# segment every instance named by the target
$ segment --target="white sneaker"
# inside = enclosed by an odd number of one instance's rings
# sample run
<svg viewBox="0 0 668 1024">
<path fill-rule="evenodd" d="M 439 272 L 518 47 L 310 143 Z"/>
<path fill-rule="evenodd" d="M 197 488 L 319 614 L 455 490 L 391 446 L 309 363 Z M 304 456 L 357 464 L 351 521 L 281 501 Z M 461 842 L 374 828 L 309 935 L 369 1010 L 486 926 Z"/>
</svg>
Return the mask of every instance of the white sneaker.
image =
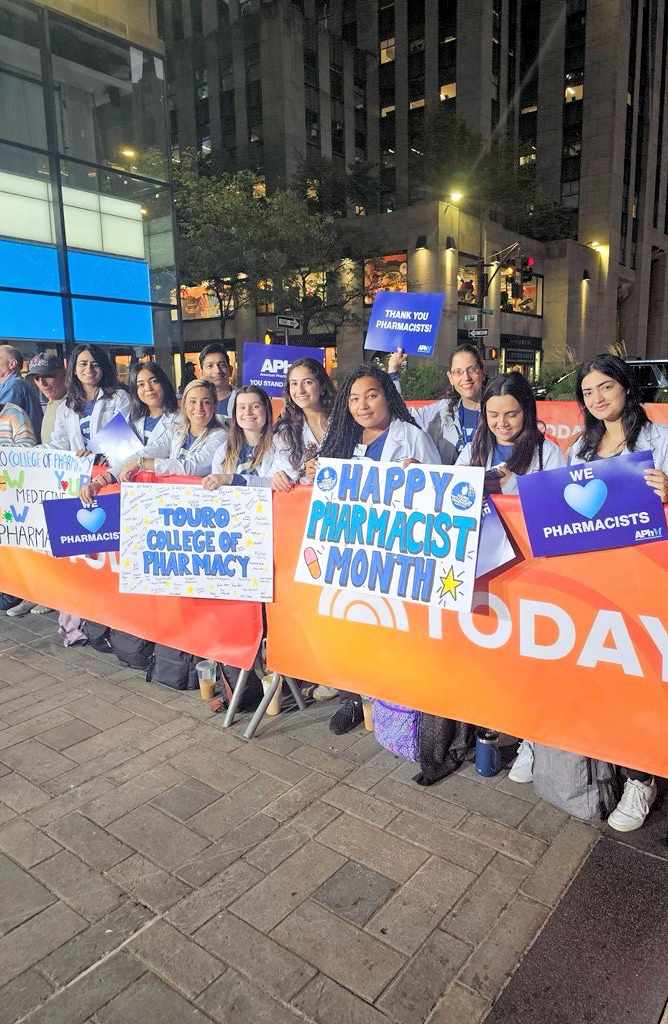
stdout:
<svg viewBox="0 0 668 1024">
<path fill-rule="evenodd" d="M 653 778 L 646 782 L 633 779 L 627 779 L 622 796 L 617 806 L 607 819 L 609 826 L 620 832 L 629 832 L 639 829 L 643 824 L 657 796 L 657 787 Z"/>
<path fill-rule="evenodd" d="M 10 608 L 6 612 L 7 616 L 12 617 L 20 617 L 29 613 L 33 608 L 35 606 L 33 602 L 23 600 L 18 604 Z"/>
<path fill-rule="evenodd" d="M 30 614 L 35 615 L 41 615 L 46 614 L 52 611 L 51 608 L 40 604 L 36 604 L 31 608 Z"/>
<path fill-rule="evenodd" d="M 520 744 L 517 755 L 511 767 L 508 777 L 511 781 L 518 783 L 531 783 L 533 779 L 534 751 L 534 746 L 531 741 L 523 740 Z"/>
</svg>

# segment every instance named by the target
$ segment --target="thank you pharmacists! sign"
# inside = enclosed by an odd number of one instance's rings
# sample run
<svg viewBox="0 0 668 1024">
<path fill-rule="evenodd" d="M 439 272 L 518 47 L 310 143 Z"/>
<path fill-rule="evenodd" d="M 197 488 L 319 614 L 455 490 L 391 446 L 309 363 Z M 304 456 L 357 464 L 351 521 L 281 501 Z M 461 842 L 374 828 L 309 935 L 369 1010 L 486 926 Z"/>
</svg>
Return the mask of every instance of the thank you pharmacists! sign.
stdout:
<svg viewBox="0 0 668 1024">
<path fill-rule="evenodd" d="M 78 458 L 66 451 L 56 451 L 40 447 L 1 446 L 0 451 L 0 546 L 20 547 L 49 553 L 50 547 L 42 502 L 49 499 L 58 500 L 78 495 L 81 486 L 90 480 L 92 457 Z"/>
<path fill-rule="evenodd" d="M 401 347 L 407 355 L 428 357 L 432 355 L 436 344 L 444 299 L 443 293 L 379 292 L 375 296 L 364 346 L 366 350 L 392 352 Z"/>
<path fill-rule="evenodd" d="M 273 553 L 271 492 L 264 488 L 225 487 L 213 492 L 204 491 L 200 485 L 172 484 L 129 484 L 121 486 L 120 593 L 127 593 L 258 601 L 271 601 L 273 596 Z"/>
<path fill-rule="evenodd" d="M 460 611 L 471 609 L 480 523 L 484 470 L 471 467 L 437 467 L 411 465 L 405 469 L 401 465 L 349 460 L 320 459 L 295 575 L 297 582 L 340 588 L 350 592 L 396 597 L 415 603 Z"/>
<path fill-rule="evenodd" d="M 646 483 L 643 473 L 654 466 L 651 452 L 643 451 L 518 477 L 519 489 L 523 512 L 534 556 L 559 555 L 640 544 L 665 539 L 667 535 L 664 510 L 659 498 Z"/>
<path fill-rule="evenodd" d="M 243 385 L 262 386 L 273 398 L 282 395 L 285 381 L 289 367 L 296 359 L 311 358 L 322 364 L 324 363 L 324 349 L 304 346 L 268 345 L 252 342 L 245 342 L 243 348 L 243 358 L 242 377 Z"/>
</svg>

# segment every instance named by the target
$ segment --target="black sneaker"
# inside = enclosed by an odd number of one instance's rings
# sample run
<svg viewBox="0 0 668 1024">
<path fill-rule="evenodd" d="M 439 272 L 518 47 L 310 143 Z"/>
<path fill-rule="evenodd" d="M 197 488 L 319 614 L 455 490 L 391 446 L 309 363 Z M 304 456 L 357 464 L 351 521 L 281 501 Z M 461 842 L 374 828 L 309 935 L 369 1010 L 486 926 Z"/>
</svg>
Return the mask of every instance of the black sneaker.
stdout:
<svg viewBox="0 0 668 1024">
<path fill-rule="evenodd" d="M 341 735 L 350 731 L 363 721 L 363 709 L 361 699 L 355 698 L 351 698 L 344 701 L 332 718 L 329 723 L 329 728 L 335 735 Z"/>
</svg>

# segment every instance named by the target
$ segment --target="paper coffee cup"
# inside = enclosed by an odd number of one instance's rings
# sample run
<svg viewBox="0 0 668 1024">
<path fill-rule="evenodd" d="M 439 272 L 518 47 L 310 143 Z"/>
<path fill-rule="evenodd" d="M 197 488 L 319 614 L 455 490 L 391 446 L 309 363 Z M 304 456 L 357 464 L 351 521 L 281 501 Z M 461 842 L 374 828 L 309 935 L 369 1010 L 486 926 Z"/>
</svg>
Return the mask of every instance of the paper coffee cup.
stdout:
<svg viewBox="0 0 668 1024">
<path fill-rule="evenodd" d="M 281 713 L 281 692 L 282 686 L 279 685 L 266 710 L 267 716 L 275 716 Z M 275 680 L 275 675 L 271 673 L 263 677 L 262 682 L 265 695 Z"/>
</svg>

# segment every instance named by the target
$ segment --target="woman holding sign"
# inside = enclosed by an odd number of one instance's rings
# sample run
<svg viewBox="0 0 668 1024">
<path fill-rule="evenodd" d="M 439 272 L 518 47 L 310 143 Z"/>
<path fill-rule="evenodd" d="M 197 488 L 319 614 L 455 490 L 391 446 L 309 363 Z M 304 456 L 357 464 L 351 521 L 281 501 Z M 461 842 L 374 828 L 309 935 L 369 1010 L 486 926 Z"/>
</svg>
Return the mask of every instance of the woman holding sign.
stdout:
<svg viewBox="0 0 668 1024">
<path fill-rule="evenodd" d="M 411 414 L 387 373 L 374 366 L 361 366 L 348 377 L 337 394 L 328 431 L 319 454 L 325 457 L 346 459 L 363 458 L 383 462 L 418 462 L 435 465 L 441 464 L 439 453 L 432 439 L 415 424 Z M 362 697 L 351 694 L 341 705 L 330 721 L 330 730 L 338 735 L 348 732 L 363 721 Z"/>
<path fill-rule="evenodd" d="M 538 426 L 536 402 L 528 382 L 520 372 L 513 372 L 496 377 L 486 387 L 482 397 L 480 423 L 472 443 L 467 444 L 457 460 L 457 464 L 484 467 L 487 471 L 485 475 L 485 489 L 489 492 L 514 494 L 518 492 L 517 476 L 563 466 L 566 460 L 558 446 L 546 438 Z M 533 743 L 523 739 L 509 774 L 511 781 L 527 783 L 533 779 Z"/>
<path fill-rule="evenodd" d="M 107 424 L 120 412 L 128 420 L 131 401 L 126 391 L 120 388 L 114 368 L 105 350 L 99 346 L 78 345 L 73 351 L 68 364 L 66 379 L 66 397 L 57 410 L 49 447 L 68 450 L 80 456 L 88 453 L 91 440 L 101 428 Z"/>
<path fill-rule="evenodd" d="M 575 464 L 641 451 L 652 451 L 655 468 L 646 470 L 644 475 L 647 484 L 665 504 L 668 500 L 668 427 L 650 422 L 641 404 L 627 366 L 623 360 L 615 356 L 602 354 L 583 364 L 578 371 L 576 383 L 576 396 L 584 416 L 584 431 L 573 443 L 568 456 L 569 463 Z M 651 775 L 632 769 L 625 769 L 627 778 L 620 802 L 607 819 L 609 825 L 616 830 L 624 832 L 636 830 L 643 825 L 657 794 L 656 782 Z"/>
<path fill-rule="evenodd" d="M 183 394 L 181 414 L 155 442 L 151 439 L 142 454 L 127 461 L 120 474 L 120 480 L 131 480 L 137 471 L 145 470 L 161 475 L 183 475 L 203 477 L 210 474 L 215 453 L 226 440 L 226 432 L 216 416 L 216 390 L 214 385 L 207 381 L 199 379 L 191 382 L 185 389 Z"/>
<path fill-rule="evenodd" d="M 279 452 L 288 458 L 289 472 L 278 470 L 285 483 L 303 475 L 306 465 L 316 454 L 325 436 L 336 394 L 333 384 L 323 367 L 318 361 L 310 358 L 304 358 L 294 362 L 289 368 L 284 388 L 284 409 L 276 424 L 275 433 Z"/>
<path fill-rule="evenodd" d="M 133 365 L 130 370 L 129 379 L 130 412 L 129 417 L 130 425 L 144 446 L 150 444 L 169 444 L 169 438 L 178 417 L 178 404 L 175 392 L 170 380 L 158 364 L 152 361 L 147 363 Z M 100 489 L 115 482 L 116 478 L 111 470 L 97 475 L 81 489 L 80 496 L 83 504 L 89 504 Z"/>
<path fill-rule="evenodd" d="M 485 475 L 486 491 L 506 493 L 518 493 L 517 476 L 565 465 L 565 458 L 557 445 L 546 438 L 538 426 L 536 402 L 528 382 L 520 372 L 499 375 L 487 385 L 482 396 L 480 422 L 472 442 L 467 444 L 457 459 L 457 464 L 485 467 L 488 471 Z"/>
<path fill-rule="evenodd" d="M 448 375 L 450 389 L 444 399 L 411 409 L 415 421 L 432 439 L 438 448 L 443 464 L 453 464 L 467 443 L 472 440 L 479 421 L 481 391 L 485 381 L 485 367 L 480 353 L 472 344 L 462 344 L 451 354 Z M 399 391 L 399 372 L 406 360 L 403 352 L 398 351 L 389 356 L 388 371 Z"/>
<path fill-rule="evenodd" d="M 285 457 L 282 463 L 284 470 L 275 474 L 276 468 L 280 468 L 272 426 L 272 407 L 270 398 L 264 389 L 256 386 L 246 386 L 238 389 L 235 395 L 232 417 L 226 442 L 217 450 L 213 458 L 212 473 L 204 478 L 203 487 L 208 490 L 214 490 L 222 486 L 237 485 L 243 486 L 272 487 L 277 490 L 289 491 L 295 483 L 284 471 L 290 469 Z"/>
</svg>

